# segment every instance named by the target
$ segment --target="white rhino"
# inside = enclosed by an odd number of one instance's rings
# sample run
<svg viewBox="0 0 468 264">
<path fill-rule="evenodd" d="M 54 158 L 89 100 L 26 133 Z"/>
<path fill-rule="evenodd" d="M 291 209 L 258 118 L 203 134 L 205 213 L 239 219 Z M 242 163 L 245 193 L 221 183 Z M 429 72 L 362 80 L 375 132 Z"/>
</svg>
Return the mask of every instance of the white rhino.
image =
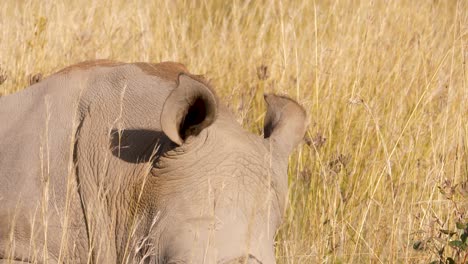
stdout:
<svg viewBox="0 0 468 264">
<path fill-rule="evenodd" d="M 245 131 L 221 102 L 203 78 L 190 74 L 183 65 L 171 61 L 157 64 L 93 61 L 70 66 L 20 92 L 0 98 L 0 263 L 275 263 L 274 236 L 281 222 L 286 200 L 288 155 L 301 140 L 306 130 L 306 115 L 304 109 L 291 99 L 275 95 L 266 95 L 267 108 L 263 138 Z"/>
</svg>

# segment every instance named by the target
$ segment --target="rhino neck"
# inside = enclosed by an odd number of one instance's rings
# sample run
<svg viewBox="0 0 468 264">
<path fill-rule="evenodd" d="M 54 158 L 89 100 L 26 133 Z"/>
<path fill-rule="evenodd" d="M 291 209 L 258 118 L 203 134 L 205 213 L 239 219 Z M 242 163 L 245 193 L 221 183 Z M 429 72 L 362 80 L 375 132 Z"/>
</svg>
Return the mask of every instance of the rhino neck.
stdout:
<svg viewBox="0 0 468 264">
<path fill-rule="evenodd" d="M 151 153 L 157 142 L 168 141 L 160 130 L 159 119 L 162 104 L 170 89 L 163 87 L 159 89 L 154 89 L 154 81 L 162 82 L 150 77 L 138 75 L 138 69 L 125 67 L 121 67 L 117 69 L 102 69 L 98 71 L 111 71 L 119 79 L 112 79 L 96 77 L 89 84 L 90 88 L 82 93 L 78 109 L 79 123 L 74 151 L 74 158 L 81 205 L 85 219 L 87 240 L 92 250 L 91 254 L 93 259 L 100 259 L 106 263 L 126 262 L 128 258 L 132 259 L 139 238 L 149 231 L 143 228 L 151 225 L 149 213 L 139 205 L 142 196 L 141 191 L 152 165 L 149 159 Z M 144 153 L 138 151 L 143 147 Z"/>
</svg>

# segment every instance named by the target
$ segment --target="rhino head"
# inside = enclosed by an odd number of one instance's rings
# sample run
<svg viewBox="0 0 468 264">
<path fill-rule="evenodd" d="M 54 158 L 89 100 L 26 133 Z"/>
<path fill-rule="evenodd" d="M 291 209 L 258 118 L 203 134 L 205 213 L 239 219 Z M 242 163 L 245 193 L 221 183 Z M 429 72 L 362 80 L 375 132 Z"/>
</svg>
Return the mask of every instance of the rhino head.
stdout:
<svg viewBox="0 0 468 264">
<path fill-rule="evenodd" d="M 236 123 L 225 108 L 219 104 L 214 94 L 206 85 L 185 75 L 180 75 L 177 88 L 173 90 L 165 102 L 161 115 L 161 130 L 178 146 L 162 156 L 153 172 L 160 180 L 153 189 L 164 189 L 167 196 L 164 200 L 171 201 L 167 219 L 169 221 L 164 240 L 168 263 L 258 263 L 275 263 L 274 250 L 274 237 L 283 216 L 287 191 L 287 167 L 289 154 L 301 140 L 305 132 L 306 112 L 294 101 L 288 98 L 271 94 L 264 97 L 268 106 L 264 123 L 264 137 L 249 133 Z M 148 191 L 148 194 L 160 191 Z"/>
</svg>

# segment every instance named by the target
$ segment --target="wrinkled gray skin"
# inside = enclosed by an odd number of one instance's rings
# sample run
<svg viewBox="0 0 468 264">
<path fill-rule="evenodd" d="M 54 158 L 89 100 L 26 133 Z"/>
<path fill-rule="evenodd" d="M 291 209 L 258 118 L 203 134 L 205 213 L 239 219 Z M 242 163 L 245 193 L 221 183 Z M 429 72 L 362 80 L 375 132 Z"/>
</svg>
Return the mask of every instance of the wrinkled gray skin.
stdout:
<svg viewBox="0 0 468 264">
<path fill-rule="evenodd" d="M 0 263 L 9 263 L 7 259 L 23 262 L 78 263 L 274 263 L 274 236 L 283 216 L 287 189 L 287 169 L 288 155 L 304 136 L 306 117 L 304 110 L 292 99 L 266 94 L 267 110 L 263 137 L 246 132 L 200 77 L 189 74 L 183 65 L 169 62 L 157 64 L 137 63 L 129 64 L 106 61 L 94 61 L 69 67 L 18 93 L 0 98 Z"/>
</svg>

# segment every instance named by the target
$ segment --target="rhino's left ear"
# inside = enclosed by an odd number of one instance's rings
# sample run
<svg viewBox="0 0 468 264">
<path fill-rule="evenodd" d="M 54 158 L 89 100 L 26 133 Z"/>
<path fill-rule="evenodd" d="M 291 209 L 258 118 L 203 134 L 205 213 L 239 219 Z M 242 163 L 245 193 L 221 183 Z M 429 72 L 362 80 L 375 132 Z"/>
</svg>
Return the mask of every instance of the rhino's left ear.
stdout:
<svg viewBox="0 0 468 264">
<path fill-rule="evenodd" d="M 215 96 L 211 90 L 204 84 L 196 80 L 185 74 L 178 75 L 178 85 L 169 95 L 165 102 L 162 110 L 160 119 L 162 131 L 174 142 L 180 146 L 190 136 L 197 135 L 205 128 L 209 126 L 215 121 L 217 114 L 217 105 Z"/>
<path fill-rule="evenodd" d="M 303 138 L 307 127 L 307 116 L 305 110 L 295 101 L 287 97 L 274 95 L 275 94 L 266 94 L 264 98 L 267 104 L 267 111 L 264 122 L 264 137 L 270 140 L 270 142 L 275 149 L 278 149 L 287 155 L 290 153 Z"/>
</svg>

